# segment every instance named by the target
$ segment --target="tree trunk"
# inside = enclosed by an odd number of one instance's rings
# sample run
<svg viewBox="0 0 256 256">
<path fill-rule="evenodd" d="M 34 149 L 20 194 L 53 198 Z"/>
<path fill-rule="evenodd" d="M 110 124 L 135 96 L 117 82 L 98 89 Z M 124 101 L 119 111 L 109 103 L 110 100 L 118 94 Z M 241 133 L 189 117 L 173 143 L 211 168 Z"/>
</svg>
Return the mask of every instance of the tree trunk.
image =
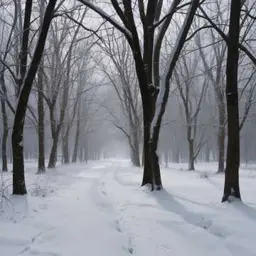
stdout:
<svg viewBox="0 0 256 256">
<path fill-rule="evenodd" d="M 55 168 L 56 166 L 57 161 L 57 157 L 58 141 L 58 136 L 57 136 L 53 139 L 53 143 L 51 149 L 49 161 L 48 166 L 48 168 Z"/>
<path fill-rule="evenodd" d="M 2 92 L 3 93 L 1 101 L 1 105 L 2 117 L 3 125 L 2 144 L 2 170 L 3 172 L 7 172 L 8 171 L 8 167 L 7 150 L 8 129 L 8 119 L 6 109 L 6 96 L 7 98 L 6 91 L 5 82 L 4 78 L 4 74 L 1 74 L 1 78 Z"/>
<path fill-rule="evenodd" d="M 139 167 L 140 167 L 140 156 L 139 143 L 137 135 L 137 131 L 136 128 L 131 129 L 134 131 L 131 138 L 128 138 L 129 142 L 130 149 L 131 161 L 134 166 Z"/>
<path fill-rule="evenodd" d="M 189 138 L 188 140 L 189 152 L 189 163 L 188 168 L 190 171 L 195 170 L 194 163 L 194 139 Z"/>
<path fill-rule="evenodd" d="M 7 158 L 7 148 L 8 130 L 8 122 L 6 112 L 5 100 L 1 100 L 2 113 L 3 121 L 3 128 L 2 145 L 2 170 L 3 172 L 7 172 L 8 171 Z"/>
<path fill-rule="evenodd" d="M 43 63 L 41 63 L 41 64 L 38 71 L 38 105 L 37 103 L 38 109 L 38 173 L 44 173 L 45 171 L 45 154 L 44 135 L 44 108 L 43 89 Z"/>
<path fill-rule="evenodd" d="M 131 159 L 133 166 L 140 167 L 140 158 L 138 150 L 137 150 L 134 148 L 129 149 L 131 150 Z"/>
<path fill-rule="evenodd" d="M 54 109 L 51 105 L 49 108 L 50 116 L 51 127 L 52 141 L 52 145 L 50 153 L 50 156 L 48 164 L 48 168 L 55 168 L 57 160 L 57 156 L 58 144 L 60 129 L 59 125 L 55 124 L 57 123 L 55 117 L 54 113 Z"/>
<path fill-rule="evenodd" d="M 44 80 L 43 76 L 44 72 L 44 58 L 42 57 L 40 66 L 38 68 L 38 100 L 37 104 L 38 110 L 38 169 L 37 173 L 44 173 L 45 171 L 45 147 L 44 122 L 44 108 L 43 87 Z M 42 27 L 43 21 L 43 17 L 45 10 L 45 8 L 44 1 L 42 0 L 40 2 L 40 24 Z"/>
<path fill-rule="evenodd" d="M 146 185 L 147 184 L 151 184 L 153 190 L 153 171 L 151 168 L 150 161 L 151 156 L 149 148 L 150 134 L 151 115 L 150 111 L 150 107 L 147 106 L 149 105 L 144 103 L 143 106 L 144 122 L 143 131 L 143 138 L 144 158 L 144 169 L 142 182 L 142 186 Z"/>
<path fill-rule="evenodd" d="M 229 200 L 230 196 L 241 199 L 239 184 L 239 176 L 240 154 L 239 116 L 238 87 L 238 67 L 239 55 L 238 44 L 239 40 L 240 20 L 241 4 L 241 0 L 232 0 L 231 4 L 230 21 L 229 27 L 228 46 L 227 62 L 226 71 L 226 89 L 227 111 L 228 125 L 227 130 L 228 138 L 227 153 L 226 166 L 225 179 L 224 192 L 222 202 Z"/>
<path fill-rule="evenodd" d="M 226 134 L 225 127 L 225 115 L 226 117 L 225 111 L 225 107 L 224 103 L 220 103 L 222 104 L 219 107 L 219 120 L 218 139 L 218 173 L 223 173 L 225 169 L 224 165 L 225 161 L 225 132 Z"/>
<path fill-rule="evenodd" d="M 16 122 L 14 125 L 12 135 L 12 139 L 13 159 L 13 194 L 19 195 L 23 195 L 27 193 L 26 188 L 25 182 L 24 167 L 23 143 L 23 127 L 19 125 L 22 121 L 22 115 L 20 115 L 21 116 L 15 118 Z"/>
</svg>

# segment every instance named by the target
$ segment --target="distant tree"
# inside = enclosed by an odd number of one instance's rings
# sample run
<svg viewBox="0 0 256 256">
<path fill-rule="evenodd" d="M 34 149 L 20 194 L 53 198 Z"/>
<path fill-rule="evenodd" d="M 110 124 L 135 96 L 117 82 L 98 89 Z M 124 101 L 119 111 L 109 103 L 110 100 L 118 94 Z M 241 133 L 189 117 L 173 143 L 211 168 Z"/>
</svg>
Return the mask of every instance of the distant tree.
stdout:
<svg viewBox="0 0 256 256">
<path fill-rule="evenodd" d="M 221 41 L 217 43 L 218 37 L 217 39 L 215 35 L 211 30 L 211 34 L 210 32 L 212 42 L 210 47 L 213 51 L 212 57 L 208 60 L 202 45 L 201 38 L 199 35 L 196 38 L 196 43 L 198 47 L 200 55 L 204 65 L 205 72 L 209 79 L 214 90 L 218 112 L 218 133 L 217 137 L 218 143 L 218 172 L 224 172 L 225 154 L 225 149 L 226 127 L 226 112 L 225 89 L 225 75 L 223 71 L 225 61 L 226 57 L 227 48 L 225 42 Z M 220 20 L 223 20 L 220 15 Z"/>
<path fill-rule="evenodd" d="M 141 130 L 141 109 L 139 93 L 139 89 L 137 85 L 137 79 L 133 63 L 131 52 L 125 38 L 117 39 L 120 38 L 120 33 L 117 34 L 113 33 L 105 36 L 106 38 L 100 44 L 102 49 L 110 60 L 112 61 L 114 68 L 109 65 L 102 64 L 102 71 L 110 82 L 114 89 L 118 98 L 124 118 L 122 123 L 115 115 L 111 109 L 109 114 L 113 117 L 114 121 L 113 122 L 115 127 L 123 133 L 126 138 L 127 138 L 131 153 L 131 161 L 134 166 L 140 166 L 140 152 Z"/>
<path fill-rule="evenodd" d="M 4 20 L 6 17 L 4 9 L 9 7 L 10 3 L 6 4 L 6 6 L 1 6 L 5 4 L 3 2 L 2 5 L 0 4 L 0 9 L 1 17 L 3 17 L 3 20 L 1 20 L 1 27 L 0 27 L 2 35 L 6 35 L 6 38 L 1 39 L 0 50 L 0 86 L 1 110 L 3 127 L 1 151 L 2 165 L 2 171 L 8 171 L 7 159 L 8 161 L 7 154 L 7 142 L 9 130 L 8 117 L 8 112 L 7 107 L 9 106 L 14 113 L 14 109 L 8 99 L 6 80 L 5 76 L 7 71 L 11 72 L 15 84 L 16 78 L 11 68 L 7 63 L 7 59 L 13 46 L 15 28 L 17 24 L 17 4 L 14 5 L 14 15 L 11 26 L 10 28 L 6 27 L 9 25 Z M 1 7 L 6 7 L 2 9 Z"/>
<path fill-rule="evenodd" d="M 188 56 L 181 56 L 179 64 L 176 69 L 175 75 L 175 79 L 185 114 L 186 130 L 188 146 L 188 156 L 189 154 L 188 163 L 189 161 L 188 168 L 190 170 L 195 170 L 194 163 L 201 149 L 206 142 L 206 140 L 202 139 L 198 141 L 196 140 L 198 135 L 198 117 L 200 112 L 207 88 L 208 82 L 208 78 L 202 78 L 197 72 L 199 69 L 199 59 L 197 55 L 193 54 L 189 54 Z M 201 86 L 195 86 L 199 83 Z M 200 82 L 201 78 L 202 82 Z"/>
</svg>

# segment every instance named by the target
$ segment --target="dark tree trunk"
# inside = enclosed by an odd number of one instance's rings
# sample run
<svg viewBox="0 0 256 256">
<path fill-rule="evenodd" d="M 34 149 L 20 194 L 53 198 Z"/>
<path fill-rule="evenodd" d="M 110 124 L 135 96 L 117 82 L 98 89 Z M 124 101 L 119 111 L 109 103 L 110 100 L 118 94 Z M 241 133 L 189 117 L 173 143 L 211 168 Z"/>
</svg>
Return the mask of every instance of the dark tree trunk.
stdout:
<svg viewBox="0 0 256 256">
<path fill-rule="evenodd" d="M 2 94 L 1 105 L 2 117 L 3 125 L 2 144 L 2 170 L 3 172 L 7 172 L 8 170 L 8 165 L 7 152 L 7 148 L 8 130 L 8 119 L 6 109 L 6 96 L 7 98 L 5 82 L 4 78 L 4 74 L 1 74 L 1 85 L 3 96 Z"/>
<path fill-rule="evenodd" d="M 23 27 L 21 47 L 21 51 L 19 55 L 20 59 L 19 70 L 19 78 L 17 86 L 17 95 L 18 97 L 23 83 L 27 68 L 28 50 L 29 37 L 30 29 L 30 23 L 32 11 L 33 0 L 26 0 L 25 9 L 24 22 Z"/>
<path fill-rule="evenodd" d="M 43 77 L 44 71 L 44 58 L 42 57 L 40 66 L 38 68 L 38 100 L 37 104 L 38 110 L 38 172 L 36 173 L 44 173 L 45 171 L 45 143 L 44 124 L 44 99 L 43 90 L 44 86 L 43 85 L 44 81 Z M 42 26 L 43 22 L 43 17 L 45 9 L 44 1 L 40 1 L 40 23 Z"/>
<path fill-rule="evenodd" d="M 225 115 L 226 117 L 225 110 L 225 105 L 223 104 L 222 103 L 219 107 L 219 119 L 218 138 L 218 172 L 221 173 L 225 171 L 224 162 L 225 164 L 225 133 L 226 135 L 225 126 Z"/>
<path fill-rule="evenodd" d="M 239 116 L 238 87 L 238 67 L 239 55 L 238 44 L 239 40 L 240 20 L 241 4 L 241 0 L 232 0 L 231 4 L 230 21 L 229 27 L 228 46 L 227 62 L 226 71 L 226 89 L 227 111 L 228 124 L 227 131 L 228 136 L 227 155 L 226 164 L 225 179 L 224 192 L 222 202 L 229 200 L 229 197 L 232 196 L 236 198 L 241 199 L 240 191 L 239 186 L 239 176 L 240 154 Z"/>
<path fill-rule="evenodd" d="M 189 163 L 188 168 L 190 171 L 195 170 L 194 163 L 194 139 L 188 138 L 189 154 Z"/>
<path fill-rule="evenodd" d="M 22 119 L 17 117 L 18 118 L 15 118 L 16 122 L 13 129 L 12 136 L 13 159 L 13 194 L 19 195 L 23 195 L 27 193 L 26 188 L 25 182 L 24 167 L 23 143 L 23 127 L 19 126 L 18 124 L 22 123 Z"/>
<path fill-rule="evenodd" d="M 132 130 L 134 130 L 133 137 L 133 143 L 134 151 L 133 155 L 134 161 L 134 166 L 139 167 L 141 166 L 140 161 L 140 149 L 138 135 L 138 129 L 140 128 L 136 127 Z"/>
<path fill-rule="evenodd" d="M 50 118 L 51 127 L 52 143 L 49 160 L 48 164 L 48 168 L 55 168 L 57 160 L 57 152 L 58 146 L 59 134 L 57 122 L 55 116 L 55 109 L 53 105 L 49 106 Z"/>
<path fill-rule="evenodd" d="M 7 172 L 8 171 L 7 158 L 7 148 L 8 130 L 8 122 L 6 113 L 6 109 L 5 100 L 1 100 L 2 115 L 3 119 L 3 128 L 2 145 L 2 170 L 3 172 Z"/>
<path fill-rule="evenodd" d="M 42 27 L 32 60 L 27 73 L 24 80 L 23 85 L 20 91 L 19 97 L 15 114 L 12 136 L 13 160 L 13 194 L 22 195 L 27 194 L 25 182 L 24 167 L 23 144 L 23 135 L 25 116 L 29 97 L 33 83 L 43 52 L 48 31 L 54 10 L 55 5 L 57 0 L 53 0 L 48 3 L 46 10 Z"/>
<path fill-rule="evenodd" d="M 41 63 L 41 64 L 38 71 L 38 103 L 37 101 L 38 107 L 38 173 L 44 173 L 45 171 L 45 154 L 44 135 L 44 108 L 43 89 L 43 63 Z"/>
<path fill-rule="evenodd" d="M 152 104 L 144 104 L 143 108 L 144 116 L 143 138 L 144 158 L 144 169 L 142 182 L 142 186 L 146 185 L 147 184 L 151 184 L 152 188 L 153 188 L 154 181 L 153 178 L 153 171 L 151 167 L 150 160 L 151 162 L 151 153 L 149 149 L 150 147 L 149 143 L 150 139 L 150 130 L 151 118 L 150 107 L 148 107 Z"/>
</svg>

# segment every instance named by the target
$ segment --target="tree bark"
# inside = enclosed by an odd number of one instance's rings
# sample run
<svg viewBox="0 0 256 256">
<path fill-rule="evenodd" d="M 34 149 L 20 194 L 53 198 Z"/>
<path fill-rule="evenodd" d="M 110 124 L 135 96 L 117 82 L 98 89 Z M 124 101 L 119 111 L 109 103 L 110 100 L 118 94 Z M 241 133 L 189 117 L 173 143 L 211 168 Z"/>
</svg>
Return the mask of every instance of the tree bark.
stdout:
<svg viewBox="0 0 256 256">
<path fill-rule="evenodd" d="M 54 106 L 49 106 L 50 118 L 51 127 L 52 143 L 48 165 L 48 168 L 55 168 L 57 160 L 57 154 L 58 146 L 59 134 L 57 122 L 55 116 L 55 110 Z"/>
<path fill-rule="evenodd" d="M 148 103 L 148 105 L 146 102 L 142 103 L 143 107 L 144 121 L 143 134 L 143 138 L 144 158 L 144 169 L 142 182 L 142 186 L 149 184 L 153 187 L 151 188 L 154 189 L 153 186 L 154 181 L 153 178 L 153 171 L 151 167 L 150 160 L 151 162 L 151 153 L 149 149 L 150 147 L 149 143 L 150 141 L 150 126 L 152 117 L 152 114 L 149 106 L 152 104 Z"/>
<path fill-rule="evenodd" d="M 188 168 L 190 171 L 194 171 L 195 170 L 194 163 L 194 139 L 188 139 L 189 153 L 189 163 Z"/>
<path fill-rule="evenodd" d="M 43 86 L 44 80 L 44 58 L 42 57 L 40 65 L 38 68 L 38 100 L 37 104 L 38 110 L 38 169 L 37 173 L 44 173 L 45 171 L 45 146 L 44 121 L 44 97 L 43 92 L 44 84 Z M 41 0 L 39 4 L 40 4 L 40 24 L 42 25 L 43 21 L 43 17 L 45 9 L 44 1 L 42 0 Z"/>
<path fill-rule="evenodd" d="M 3 125 L 2 144 L 2 170 L 3 172 L 7 172 L 8 170 L 8 165 L 7 152 L 7 148 L 8 130 L 8 119 L 6 109 L 6 100 L 7 96 L 5 82 L 4 78 L 4 74 L 1 74 L 0 82 L 1 82 L 2 93 L 3 93 L 1 101 L 1 105 L 2 117 Z"/>
<path fill-rule="evenodd" d="M 44 134 L 44 108 L 43 89 L 43 64 L 42 61 L 38 71 L 38 100 L 37 104 L 38 108 L 38 173 L 44 173 L 45 171 L 45 153 Z"/>
<path fill-rule="evenodd" d="M 2 145 L 2 170 L 3 172 L 7 172 L 8 171 L 7 158 L 7 148 L 8 130 L 8 122 L 7 118 L 6 109 L 5 101 L 3 100 L 1 100 L 1 105 L 3 121 L 3 128 Z"/>
<path fill-rule="evenodd" d="M 228 139 L 226 165 L 225 179 L 224 192 L 222 202 L 229 200 L 230 196 L 232 196 L 238 199 L 241 199 L 239 184 L 239 176 L 240 154 L 239 114 L 238 95 L 238 72 L 239 50 L 238 46 L 239 40 L 240 22 L 241 4 L 241 0 L 232 0 L 231 3 L 230 22 L 229 26 L 228 47 L 227 61 L 226 72 L 226 89 L 227 111 L 228 125 L 227 129 Z"/>
<path fill-rule="evenodd" d="M 53 141 L 50 154 L 48 165 L 48 168 L 54 168 L 56 167 L 57 157 L 58 142 L 58 138 L 57 136 L 53 138 Z"/>
</svg>

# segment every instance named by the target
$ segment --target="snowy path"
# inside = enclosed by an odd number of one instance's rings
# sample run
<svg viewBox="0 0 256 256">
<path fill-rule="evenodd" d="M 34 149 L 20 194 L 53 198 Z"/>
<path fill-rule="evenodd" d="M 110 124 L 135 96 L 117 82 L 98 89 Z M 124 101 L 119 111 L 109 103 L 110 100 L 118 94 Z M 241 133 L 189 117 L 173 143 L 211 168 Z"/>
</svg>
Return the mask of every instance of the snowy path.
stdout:
<svg viewBox="0 0 256 256">
<path fill-rule="evenodd" d="M 237 203 L 230 205 L 219 203 L 223 179 L 220 175 L 201 179 L 199 173 L 191 173 L 174 170 L 163 170 L 166 191 L 152 193 L 140 187 L 141 169 L 128 167 L 127 161 L 103 161 L 89 165 L 73 165 L 59 168 L 55 173 L 47 174 L 44 178 L 31 174 L 27 175 L 31 184 L 40 183 L 40 188 L 31 186 L 30 194 L 35 195 L 24 198 L 11 198 L 15 203 L 15 211 L 11 207 L 0 216 L 0 256 L 11 256 L 18 255 L 29 256 L 33 255 L 44 256 L 125 256 L 129 255 L 146 256 L 206 256 L 256 256 L 255 238 L 256 232 L 256 211 L 253 207 L 256 202 L 254 198 L 256 190 L 254 177 L 242 179 L 242 184 L 246 198 L 250 201 L 251 207 Z"/>
<path fill-rule="evenodd" d="M 71 184 L 64 180 L 66 184 L 65 189 L 60 190 L 58 194 L 47 198 L 32 198 L 31 206 L 33 203 L 35 208 L 29 210 L 33 212 L 25 216 L 23 221 L 17 220 L 11 223 L 0 221 L 0 256 L 6 256 L 19 255 L 28 256 L 32 255 L 49 256 L 69 256 L 73 255 L 78 256 L 90 255 L 94 256 L 111 255 L 130 255 L 126 250 L 125 238 L 115 228 L 115 223 L 110 214 L 110 209 L 106 202 L 98 202 L 97 206 L 94 205 L 92 194 L 92 190 L 97 180 L 101 176 L 102 168 L 92 168 L 90 172 L 80 175 L 79 172 L 71 176 L 67 175 L 66 178 L 70 179 Z M 19 208 L 26 208 L 22 201 Z M 33 202 L 37 200 L 42 202 L 39 203 Z M 36 210 L 37 206 L 40 210 Z"/>
</svg>

